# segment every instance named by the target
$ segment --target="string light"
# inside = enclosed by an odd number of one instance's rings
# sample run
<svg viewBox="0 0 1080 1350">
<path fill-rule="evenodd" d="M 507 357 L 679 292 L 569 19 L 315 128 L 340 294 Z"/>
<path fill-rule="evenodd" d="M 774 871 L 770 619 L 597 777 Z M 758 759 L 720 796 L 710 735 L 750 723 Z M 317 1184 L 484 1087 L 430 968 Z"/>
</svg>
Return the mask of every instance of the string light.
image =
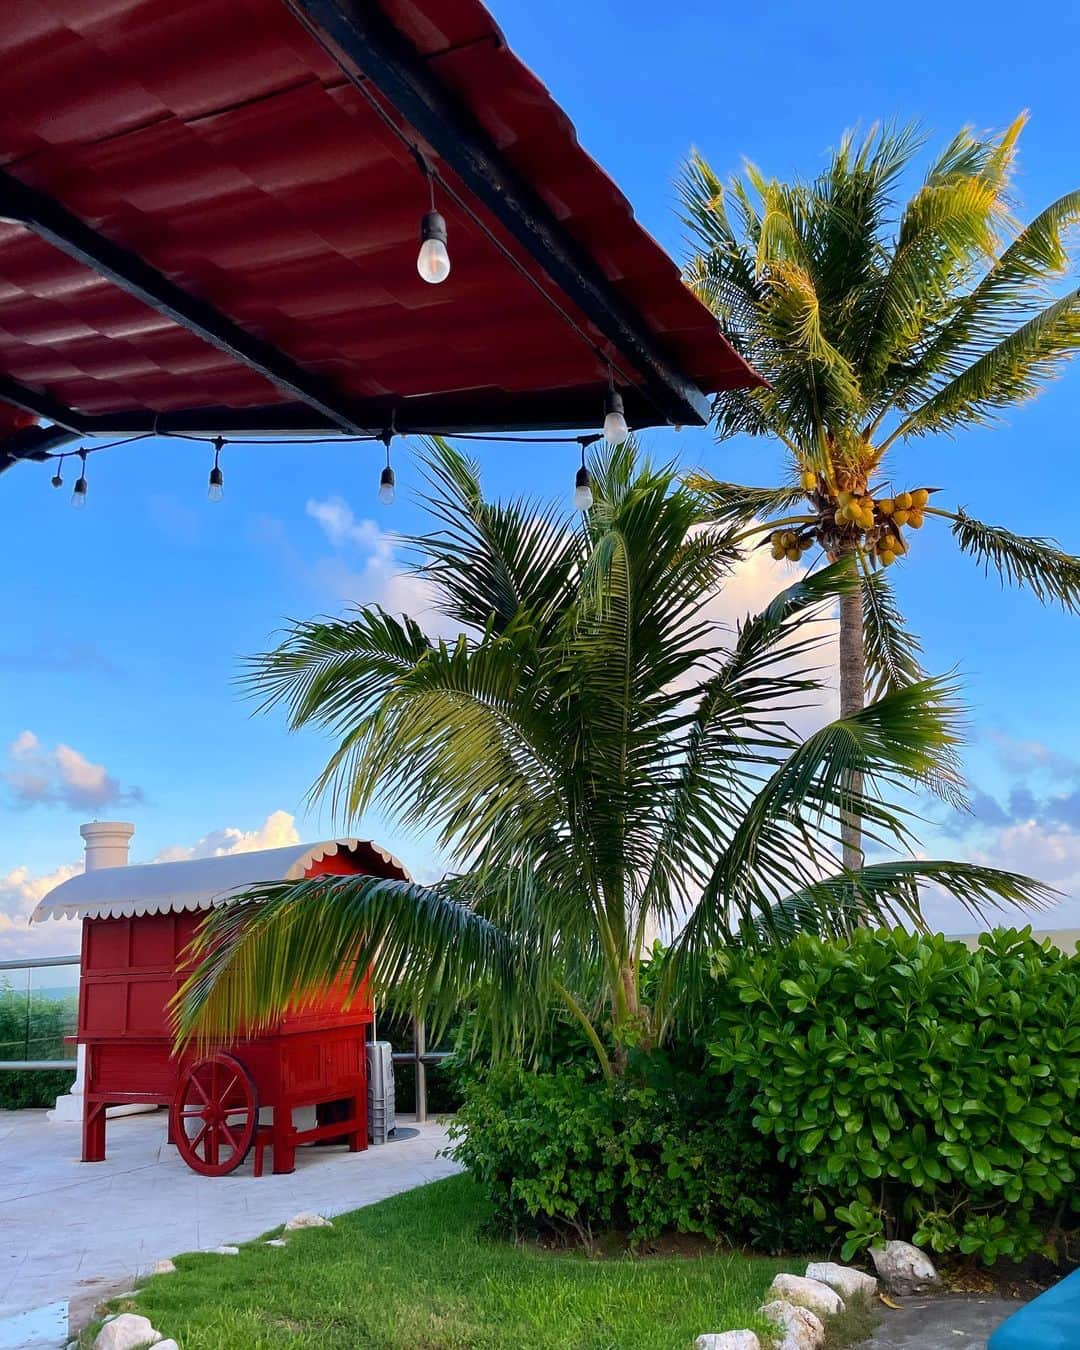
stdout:
<svg viewBox="0 0 1080 1350">
<path fill-rule="evenodd" d="M 609 365 L 609 387 L 605 397 L 603 431 L 604 439 L 609 446 L 615 446 L 624 442 L 630 433 L 625 416 L 622 396 L 614 389 L 614 378 L 612 369 Z"/>
<path fill-rule="evenodd" d="M 575 444 L 581 448 L 581 465 L 575 477 L 574 506 L 580 510 L 589 510 L 594 503 L 591 476 L 585 462 L 586 448 L 606 438 L 601 432 L 579 435 L 542 435 L 477 433 L 429 430 L 424 433 L 441 439 L 532 445 Z M 65 459 L 77 455 L 82 463 L 70 500 L 74 509 L 85 509 L 88 493 L 86 462 L 90 454 L 147 439 L 154 433 L 140 433 L 123 439 L 81 447 L 76 451 L 46 453 L 42 459 L 56 461 L 55 471 L 50 480 L 55 489 L 64 486 L 63 465 Z M 386 429 L 380 434 L 320 438 L 300 437 L 301 444 L 336 444 L 381 441 L 386 447 L 386 463 L 380 474 L 378 496 L 382 505 L 393 505 L 396 495 L 396 476 L 391 461 L 391 444 L 394 436 L 410 434 L 396 427 L 396 412 Z M 214 448 L 214 462 L 208 479 L 208 496 L 211 501 L 223 500 L 223 475 L 220 465 L 220 454 L 227 442 L 223 437 L 159 430 L 158 435 L 173 439 L 202 442 Z M 283 436 L 270 439 L 243 437 L 232 444 L 251 445 L 282 444 Z"/>
<path fill-rule="evenodd" d="M 384 434 L 383 438 L 386 450 L 386 464 L 381 472 L 378 493 L 378 500 L 384 505 L 389 506 L 394 503 L 396 482 L 395 474 L 390 461 L 392 430 L 388 429 Z"/>
<path fill-rule="evenodd" d="M 78 452 L 81 461 L 80 474 L 75 483 L 71 499 L 71 504 L 74 509 L 81 510 L 85 508 L 87 500 L 88 484 L 85 476 L 87 452 L 85 448 L 81 448 Z"/>
<path fill-rule="evenodd" d="M 429 166 L 427 170 L 430 196 L 430 208 L 422 217 L 420 231 L 420 246 L 417 262 L 417 269 L 421 278 L 431 284 L 440 284 L 448 277 L 451 267 L 447 246 L 447 228 L 445 219 L 435 207 L 434 190 L 434 176 Z"/>
<path fill-rule="evenodd" d="M 220 502 L 223 497 L 223 474 L 219 464 L 219 457 L 225 442 L 222 437 L 216 437 L 213 442 L 214 448 L 214 463 L 209 475 L 208 490 L 208 498 L 210 502 Z"/>
<path fill-rule="evenodd" d="M 585 513 L 593 507 L 594 499 L 591 484 L 591 477 L 585 462 L 586 445 L 583 440 L 581 448 L 581 465 L 576 475 L 573 499 L 574 508 Z"/>
</svg>

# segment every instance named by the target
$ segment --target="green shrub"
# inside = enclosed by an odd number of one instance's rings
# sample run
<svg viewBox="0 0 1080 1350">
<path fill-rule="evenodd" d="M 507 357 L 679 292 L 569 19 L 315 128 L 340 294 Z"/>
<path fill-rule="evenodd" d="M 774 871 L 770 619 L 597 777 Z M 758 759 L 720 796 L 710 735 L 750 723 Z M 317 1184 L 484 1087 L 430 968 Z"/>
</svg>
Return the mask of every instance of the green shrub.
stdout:
<svg viewBox="0 0 1080 1350">
<path fill-rule="evenodd" d="M 557 1071 L 533 1072 L 508 1064 L 469 1080 L 464 1103 L 451 1127 L 455 1155 L 481 1182 L 494 1205 L 497 1222 L 516 1231 L 571 1231 L 587 1241 L 600 1232 L 617 1231 L 638 1242 L 671 1230 L 773 1249 L 786 1245 L 810 1245 L 822 1235 L 799 1200 L 791 1201 L 792 1172 L 777 1161 L 775 1148 L 753 1131 L 748 1106 L 719 1092 L 717 1076 L 704 1091 L 701 1076 L 677 1070 L 655 1056 L 646 1081 L 635 1074 L 607 1086 L 589 1067 L 571 1062 Z"/>
<path fill-rule="evenodd" d="M 62 998 L 53 998 L 37 993 L 14 989 L 6 982 L 0 984 L 0 1060 L 41 1059 L 71 1059 L 75 1049 L 65 1043 L 64 1037 L 74 1031 L 76 998 L 74 993 Z M 0 1070 L 0 1109 L 52 1106 L 56 1097 L 68 1091 L 75 1077 L 70 1071 L 19 1071 Z"/>
<path fill-rule="evenodd" d="M 755 954 L 734 952 L 717 957 L 711 1004 L 710 1052 L 714 1062 L 752 1102 L 755 1123 L 813 1188 L 816 1213 L 844 1226 L 844 1260 L 883 1235 L 905 1237 L 936 1251 L 1019 1259 L 1038 1251 L 1052 1258 L 1062 1254 L 1056 1244 L 1077 1226 L 1077 1173 L 1080 1168 L 1077 1097 L 1080 1074 L 1080 956 L 1067 957 L 1023 932 L 1001 931 L 983 937 L 977 952 L 946 938 L 863 930 L 844 942 L 800 937 L 787 946 Z"/>
</svg>

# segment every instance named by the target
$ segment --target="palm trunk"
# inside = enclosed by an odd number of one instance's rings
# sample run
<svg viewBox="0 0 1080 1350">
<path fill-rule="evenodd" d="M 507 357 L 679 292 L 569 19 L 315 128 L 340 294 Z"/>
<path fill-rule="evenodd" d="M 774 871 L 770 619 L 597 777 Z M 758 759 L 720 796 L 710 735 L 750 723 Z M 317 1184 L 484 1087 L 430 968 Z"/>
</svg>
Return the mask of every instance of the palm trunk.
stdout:
<svg viewBox="0 0 1080 1350">
<path fill-rule="evenodd" d="M 863 630 L 862 589 L 859 585 L 850 592 L 842 595 L 840 601 L 839 655 L 840 667 L 840 716 L 844 717 L 865 707 L 866 668 Z M 841 818 L 841 838 L 844 867 L 853 870 L 862 867 L 861 820 L 857 812 L 843 812 Z M 852 776 L 850 787 L 854 793 L 860 794 L 862 790 L 862 774 Z"/>
</svg>

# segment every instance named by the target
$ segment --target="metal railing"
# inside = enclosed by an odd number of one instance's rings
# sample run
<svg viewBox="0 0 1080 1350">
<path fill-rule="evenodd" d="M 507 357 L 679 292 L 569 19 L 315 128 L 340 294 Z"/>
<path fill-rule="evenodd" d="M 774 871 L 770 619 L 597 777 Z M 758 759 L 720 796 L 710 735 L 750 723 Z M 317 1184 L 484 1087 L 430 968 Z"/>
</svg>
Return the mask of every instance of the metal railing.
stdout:
<svg viewBox="0 0 1080 1350">
<path fill-rule="evenodd" d="M 47 968 L 79 966 L 82 958 L 78 954 L 67 956 L 13 959 L 0 961 L 0 976 L 9 971 L 23 970 L 27 972 L 26 991 L 26 1006 L 23 1041 L 24 1050 L 28 1050 L 32 1041 L 47 1038 L 31 1036 L 33 988 L 31 972 Z M 0 1059 L 0 1071 L 77 1071 L 76 1059 L 35 1059 L 27 1057 L 22 1059 Z M 10 988 L 12 994 L 21 994 L 21 990 Z"/>
<path fill-rule="evenodd" d="M 450 1057 L 450 1052 L 429 1052 L 426 1048 L 426 1028 L 423 1021 L 415 1021 L 413 1027 L 413 1050 L 409 1052 L 394 1052 L 391 1057 L 394 1064 L 412 1064 L 415 1070 L 414 1105 L 415 1117 L 418 1122 L 427 1121 L 427 1067 L 438 1063 Z"/>
</svg>

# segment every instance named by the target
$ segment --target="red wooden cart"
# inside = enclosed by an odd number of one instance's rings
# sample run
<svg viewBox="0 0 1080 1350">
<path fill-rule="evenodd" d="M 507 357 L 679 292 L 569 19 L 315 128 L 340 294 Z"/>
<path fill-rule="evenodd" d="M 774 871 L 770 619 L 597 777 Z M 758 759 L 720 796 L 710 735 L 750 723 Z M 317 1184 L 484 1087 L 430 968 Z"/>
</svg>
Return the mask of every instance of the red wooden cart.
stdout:
<svg viewBox="0 0 1080 1350">
<path fill-rule="evenodd" d="M 210 1053 L 191 1049 L 175 1056 L 167 1006 L 189 971 L 182 956 L 207 910 L 237 889 L 260 882 L 337 873 L 408 877 L 400 863 L 371 842 L 348 839 L 191 861 L 120 867 L 90 867 L 85 874 L 63 883 L 42 901 L 33 917 L 74 915 L 84 919 L 78 1037 L 86 1052 L 83 1121 L 83 1161 L 99 1161 L 105 1158 L 106 1109 L 127 1103 L 169 1106 L 169 1138 L 191 1169 L 204 1175 L 221 1176 L 237 1168 L 255 1144 L 255 1175 L 261 1174 L 263 1148 L 272 1147 L 274 1173 L 293 1171 L 297 1145 L 340 1138 L 354 1151 L 367 1148 L 366 1039 L 374 1014 L 365 988 L 349 1005 L 338 990 L 302 1011 L 279 1019 L 270 1029 Z M 296 1121 L 303 1114 L 316 1116 L 314 1125 Z"/>
</svg>

